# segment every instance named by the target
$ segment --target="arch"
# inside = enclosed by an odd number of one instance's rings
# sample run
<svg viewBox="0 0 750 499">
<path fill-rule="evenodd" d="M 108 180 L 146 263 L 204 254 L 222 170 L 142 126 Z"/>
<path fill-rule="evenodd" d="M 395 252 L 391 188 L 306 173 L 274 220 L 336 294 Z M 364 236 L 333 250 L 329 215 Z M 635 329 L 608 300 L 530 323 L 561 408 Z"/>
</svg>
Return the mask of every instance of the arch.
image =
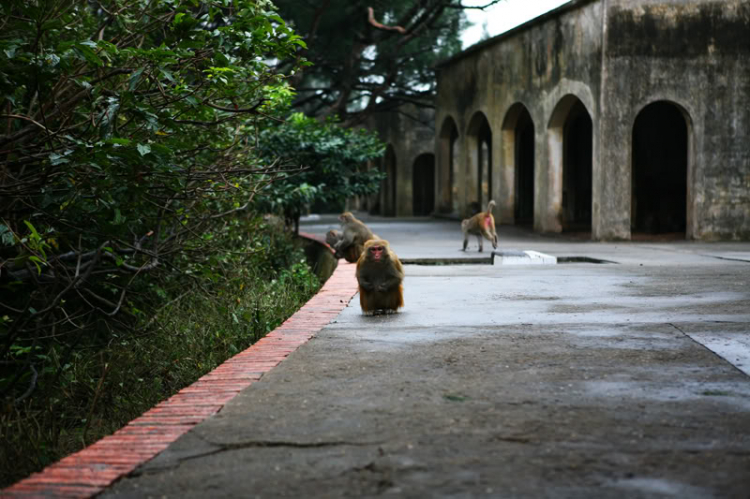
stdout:
<svg viewBox="0 0 750 499">
<path fill-rule="evenodd" d="M 447 116 L 443 121 L 438 140 L 438 159 L 439 163 L 438 180 L 438 211 L 445 213 L 458 213 L 459 209 L 458 180 L 461 176 L 458 168 L 460 164 L 458 157 L 459 151 L 458 143 L 459 135 L 458 128 L 454 120 L 451 116 Z"/>
<path fill-rule="evenodd" d="M 688 180 L 693 162 L 692 153 L 692 120 L 685 108 L 671 101 L 659 100 L 644 106 L 636 116 L 633 126 L 631 164 L 631 234 L 670 234 L 681 238 L 688 237 L 691 200 Z"/>
<path fill-rule="evenodd" d="M 414 216 L 430 216 L 434 210 L 435 204 L 435 156 L 431 153 L 423 153 L 416 158 L 413 165 L 412 197 L 413 209 Z"/>
<path fill-rule="evenodd" d="M 548 215 L 555 219 L 549 225 L 555 231 L 579 231 L 590 232 L 592 225 L 593 142 L 593 124 L 590 112 L 580 98 L 573 94 L 566 94 L 560 99 L 551 115 L 548 127 L 548 153 L 549 158 L 548 173 Z"/>
<path fill-rule="evenodd" d="M 396 216 L 396 196 L 397 166 L 397 159 L 394 148 L 391 144 L 387 144 L 386 151 L 383 160 L 382 167 L 382 171 L 386 174 L 386 178 L 382 181 L 381 188 L 382 205 L 381 214 L 385 216 Z"/>
<path fill-rule="evenodd" d="M 507 192 L 501 197 L 501 220 L 507 220 L 517 225 L 533 225 L 534 211 L 534 193 L 535 129 L 532 117 L 524 103 L 517 102 L 510 107 L 505 116 L 502 127 L 503 148 L 502 152 L 504 161 L 503 175 Z"/>
<path fill-rule="evenodd" d="M 466 135 L 467 141 L 469 164 L 468 186 L 467 190 L 468 194 L 466 201 L 471 205 L 476 203 L 470 211 L 480 211 L 492 196 L 492 133 L 489 122 L 484 113 L 477 111 L 470 120 Z"/>
<path fill-rule="evenodd" d="M 576 101 L 570 110 L 563 129 L 563 169 L 562 218 L 563 230 L 568 231 L 590 232 L 592 227 L 592 191 L 593 169 L 593 123 L 590 115 L 581 101 Z"/>
</svg>

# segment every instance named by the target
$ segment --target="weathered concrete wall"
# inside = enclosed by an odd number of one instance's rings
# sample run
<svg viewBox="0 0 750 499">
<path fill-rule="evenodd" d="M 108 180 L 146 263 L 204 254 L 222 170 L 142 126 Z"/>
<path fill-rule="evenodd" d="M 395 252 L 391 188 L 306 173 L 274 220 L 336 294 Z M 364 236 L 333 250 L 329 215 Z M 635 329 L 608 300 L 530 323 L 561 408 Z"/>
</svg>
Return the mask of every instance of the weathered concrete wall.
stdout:
<svg viewBox="0 0 750 499">
<path fill-rule="evenodd" d="M 562 206 L 562 129 L 573 101 L 581 101 L 594 122 L 598 121 L 599 112 L 602 38 L 601 22 L 602 6 L 600 2 L 578 1 L 486 43 L 481 47 L 443 65 L 439 70 L 436 126 L 439 131 L 448 117 L 454 119 L 460 132 L 462 175 L 458 178 L 461 216 L 469 215 L 470 203 L 477 200 L 476 162 L 475 158 L 476 140 L 469 125 L 477 113 L 483 113 L 488 119 L 492 133 L 492 184 L 491 195 L 498 203 L 497 219 L 501 223 L 514 223 L 515 186 L 515 129 L 520 105 L 528 111 L 533 122 L 535 138 L 534 163 L 534 228 L 540 231 L 559 231 Z M 438 136 L 436 148 L 441 181 L 448 177 L 445 171 L 450 166 L 441 153 L 445 148 Z M 594 169 L 598 168 L 598 140 L 594 139 Z"/>
<path fill-rule="evenodd" d="M 518 124 L 524 121 L 527 111 L 533 124 L 533 223 L 535 231 L 560 232 L 570 208 L 570 193 L 564 180 L 568 166 L 568 126 L 583 105 L 592 123 L 591 151 L 590 224 L 593 240 L 629 239 L 635 223 L 634 164 L 634 126 L 639 113 L 650 104 L 664 102 L 681 113 L 687 126 L 686 186 L 681 193 L 687 199 L 682 222 L 686 237 L 701 239 L 750 239 L 750 3 L 746 0 L 575 0 L 510 32 L 478 45 L 440 65 L 436 109 L 436 159 L 438 170 L 438 210 L 467 216 L 474 201 L 484 200 L 478 191 L 477 140 L 475 123 L 484 115 L 492 131 L 492 184 L 490 194 L 498 203 L 496 217 L 500 223 L 516 223 L 519 205 L 516 168 L 519 157 Z M 459 135 L 454 148 L 450 146 L 448 124 L 454 122 Z M 459 150 L 457 165 L 451 166 L 450 150 Z M 650 197 L 659 198 L 658 186 Z"/>
<path fill-rule="evenodd" d="M 596 199 L 594 210 L 610 219 L 607 227 L 600 227 L 596 237 L 607 239 L 630 237 L 631 219 L 631 200 L 630 196 L 633 124 L 639 112 L 653 102 L 668 101 L 677 105 L 686 117 L 689 137 L 687 196 L 687 237 L 701 239 L 750 239 L 750 2 L 743 0 L 703 1 L 609 0 L 606 18 L 606 53 L 604 58 L 601 133 L 602 141 L 608 145 L 603 151 L 602 161 L 610 166 L 608 178 L 598 177 L 600 196 Z"/>
<path fill-rule="evenodd" d="M 423 154 L 434 154 L 434 109 L 426 107 L 418 107 L 412 104 L 407 104 L 390 112 L 377 114 L 370 118 L 366 124 L 367 128 L 377 131 L 381 140 L 393 148 L 395 159 L 395 179 L 389 177 L 384 184 L 380 194 L 380 213 L 398 216 L 411 216 L 413 212 L 413 201 L 412 197 L 413 187 L 413 169 L 416 158 Z M 395 199 L 391 200 L 388 195 L 388 191 L 395 180 Z M 386 172 L 385 157 L 380 169 Z M 389 205 L 395 202 L 395 207 Z"/>
</svg>

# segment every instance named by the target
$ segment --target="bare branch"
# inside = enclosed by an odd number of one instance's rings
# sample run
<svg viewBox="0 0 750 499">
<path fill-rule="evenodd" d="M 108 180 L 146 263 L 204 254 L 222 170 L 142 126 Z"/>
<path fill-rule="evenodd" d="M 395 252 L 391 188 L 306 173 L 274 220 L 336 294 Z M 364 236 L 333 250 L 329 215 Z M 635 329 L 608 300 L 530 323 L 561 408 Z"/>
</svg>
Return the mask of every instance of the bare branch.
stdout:
<svg viewBox="0 0 750 499">
<path fill-rule="evenodd" d="M 401 26 L 387 26 L 380 23 L 375 20 L 374 11 L 373 7 L 368 7 L 368 22 L 374 27 L 381 30 L 386 31 L 395 31 L 404 34 L 408 31 Z"/>
</svg>

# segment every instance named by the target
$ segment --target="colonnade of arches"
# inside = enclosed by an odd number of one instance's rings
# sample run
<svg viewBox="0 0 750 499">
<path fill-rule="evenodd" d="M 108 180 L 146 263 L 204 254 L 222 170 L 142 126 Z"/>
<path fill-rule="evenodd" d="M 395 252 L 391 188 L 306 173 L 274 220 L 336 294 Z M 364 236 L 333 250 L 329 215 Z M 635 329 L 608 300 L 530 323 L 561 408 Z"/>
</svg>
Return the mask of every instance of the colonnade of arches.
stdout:
<svg viewBox="0 0 750 499">
<path fill-rule="evenodd" d="M 411 195 L 412 216 L 429 216 L 434 212 L 435 204 L 436 175 L 435 166 L 435 155 L 431 153 L 421 153 L 412 162 Z M 385 177 L 381 182 L 380 192 L 372 206 L 371 212 L 387 216 L 408 215 L 409 213 L 398 212 L 398 197 L 399 193 L 398 186 L 399 181 L 398 168 L 399 163 L 393 144 L 388 144 L 380 166 L 380 171 L 386 173 Z"/>
<path fill-rule="evenodd" d="M 590 112 L 578 97 L 569 93 L 559 100 L 546 123 L 535 123 L 528 108 L 519 102 L 508 108 L 499 131 L 500 140 L 499 161 L 492 156 L 493 132 L 490 122 L 482 111 L 474 112 L 462 134 L 453 117 L 446 117 L 440 127 L 437 144 L 438 159 L 436 211 L 466 215 L 483 208 L 489 199 L 495 199 L 501 212 L 495 216 L 502 223 L 537 227 L 534 218 L 554 211 L 558 230 L 584 233 L 592 230 L 594 173 L 601 175 L 599 185 L 606 191 L 607 173 L 618 165 L 598 165 L 598 172 L 594 172 L 594 124 Z M 685 236 L 689 209 L 688 178 L 691 123 L 688 113 L 679 105 L 669 101 L 656 101 L 647 105 L 638 112 L 631 126 L 630 163 L 630 204 L 631 232 L 636 238 L 642 234 L 669 233 Z M 541 140 L 546 140 L 546 158 L 537 158 Z M 546 186 L 543 193 L 539 187 L 543 182 Z"/>
</svg>

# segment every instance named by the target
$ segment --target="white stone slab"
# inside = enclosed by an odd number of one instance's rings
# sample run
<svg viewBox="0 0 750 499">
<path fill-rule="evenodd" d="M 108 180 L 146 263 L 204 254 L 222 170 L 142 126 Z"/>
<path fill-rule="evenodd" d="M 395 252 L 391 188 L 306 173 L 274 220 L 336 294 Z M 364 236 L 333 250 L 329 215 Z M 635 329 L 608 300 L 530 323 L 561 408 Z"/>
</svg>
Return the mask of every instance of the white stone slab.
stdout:
<svg viewBox="0 0 750 499">
<path fill-rule="evenodd" d="M 686 334 L 693 339 L 718 355 L 745 373 L 750 376 L 750 332 L 745 333 L 733 331 L 735 332 L 691 332 Z"/>
<path fill-rule="evenodd" d="M 504 250 L 500 251 L 493 251 L 493 265 L 553 265 L 557 263 L 557 258 L 553 256 L 535 251 L 531 250 L 520 251 L 516 250 Z"/>
</svg>

